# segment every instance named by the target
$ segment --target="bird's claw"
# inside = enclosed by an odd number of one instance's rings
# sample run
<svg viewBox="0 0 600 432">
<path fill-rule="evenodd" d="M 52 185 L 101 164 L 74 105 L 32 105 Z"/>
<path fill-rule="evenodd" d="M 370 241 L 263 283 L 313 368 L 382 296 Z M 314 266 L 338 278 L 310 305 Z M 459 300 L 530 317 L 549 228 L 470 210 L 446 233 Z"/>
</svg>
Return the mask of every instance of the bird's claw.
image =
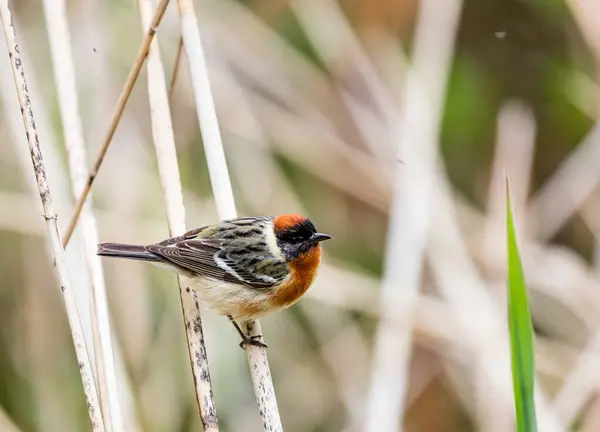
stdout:
<svg viewBox="0 0 600 432">
<path fill-rule="evenodd" d="M 247 346 L 247 345 L 251 345 L 263 348 L 268 348 L 268 346 L 264 343 L 259 340 L 263 336 L 261 335 L 256 335 L 252 336 L 247 336 L 241 341 L 239 345 L 242 349 L 246 350 Z"/>
</svg>

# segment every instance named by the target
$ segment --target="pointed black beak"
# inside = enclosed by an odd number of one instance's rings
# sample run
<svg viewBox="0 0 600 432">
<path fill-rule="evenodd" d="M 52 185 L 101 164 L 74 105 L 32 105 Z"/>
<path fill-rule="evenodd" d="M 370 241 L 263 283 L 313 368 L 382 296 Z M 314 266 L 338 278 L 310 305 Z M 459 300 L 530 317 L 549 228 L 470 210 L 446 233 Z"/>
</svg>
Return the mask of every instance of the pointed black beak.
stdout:
<svg viewBox="0 0 600 432">
<path fill-rule="evenodd" d="M 314 244 L 318 243 L 322 241 L 327 240 L 333 238 L 330 235 L 322 233 L 314 233 L 309 240 L 309 243 Z"/>
</svg>

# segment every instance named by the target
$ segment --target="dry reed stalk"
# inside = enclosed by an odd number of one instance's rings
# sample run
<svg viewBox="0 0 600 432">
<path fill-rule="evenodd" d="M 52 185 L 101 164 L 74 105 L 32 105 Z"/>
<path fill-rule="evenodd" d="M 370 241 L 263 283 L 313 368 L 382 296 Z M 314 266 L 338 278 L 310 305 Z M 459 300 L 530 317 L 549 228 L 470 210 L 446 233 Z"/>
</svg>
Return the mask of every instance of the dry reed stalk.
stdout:
<svg viewBox="0 0 600 432">
<path fill-rule="evenodd" d="M 590 340 L 587 345 L 580 353 L 573 367 L 566 376 L 561 387 L 555 396 L 552 405 L 562 423 L 565 428 L 569 428 L 593 395 L 597 391 L 598 387 L 596 376 L 597 376 L 600 345 L 600 330 Z"/>
<path fill-rule="evenodd" d="M 40 325 L 62 310 L 43 309 L 43 315 L 35 314 L 36 307 L 41 308 L 47 295 L 39 292 L 40 278 L 30 274 L 25 284 L 23 310 L 28 312 L 22 319 L 34 326 L 25 340 L 32 358 L 31 369 L 28 373 L 31 379 L 37 383 L 33 392 L 34 402 L 39 408 L 36 423 L 40 428 L 51 431 L 69 427 L 77 421 L 73 418 L 63 418 L 68 412 L 51 404 L 71 399 L 66 394 L 56 395 L 56 385 L 57 381 L 53 375 L 57 370 L 56 356 L 47 356 L 47 336 L 52 334 L 51 325 L 43 331 L 38 331 Z M 34 231 L 43 239 L 47 236 L 45 224 L 39 224 L 40 209 L 34 198 L 39 191 L 35 176 L 31 172 L 31 158 L 25 134 L 23 134 L 23 121 L 19 108 L 19 104 L 9 63 L 6 63 L 7 68 L 0 72 L 0 105 L 2 105 L 3 119 L 2 129 L 6 143 L 11 143 L 14 147 L 14 167 L 26 181 L 27 193 L 23 194 L 28 210 L 24 207 L 19 210 L 10 203 L 5 203 L 4 212 L 24 226 L 21 232 Z M 95 373 L 93 337 L 90 307 L 91 303 L 91 291 L 88 286 L 90 282 L 80 237 L 75 237 L 74 247 L 65 252 L 65 259 L 74 297 L 91 363 L 92 373 Z M 58 144 L 54 138 L 45 110 L 36 110 L 35 117 L 38 134 L 44 137 L 44 159 L 45 169 L 52 192 L 53 208 L 59 212 L 68 209 L 72 206 L 72 194 L 69 179 L 61 159 L 58 154 Z M 29 75 L 27 82 L 29 95 L 34 101 L 42 100 L 34 75 Z M 53 252 L 51 243 L 47 240 L 38 258 L 52 257 Z M 20 46 L 21 61 L 28 65 L 30 64 L 27 47 Z M 0 43 L 0 58 L 9 56 L 4 43 Z M 38 319 L 37 323 L 28 318 L 33 314 Z M 22 253 L 31 255 L 32 249 L 28 248 Z M 37 259 L 33 256 L 29 256 L 29 264 Z M 11 151 L 0 151 L 4 155 L 10 155 Z M 24 27 L 21 31 L 28 32 L 30 28 Z M 49 406 L 46 401 L 52 401 Z M 41 352 L 42 356 L 35 356 Z"/>
<path fill-rule="evenodd" d="M 148 57 L 148 91 L 151 113 L 153 140 L 155 145 L 160 177 L 166 203 L 169 231 L 171 236 L 178 236 L 186 232 L 184 205 L 169 103 L 169 95 L 167 91 L 164 70 L 161 59 L 157 37 L 151 45 Z M 207 357 L 197 294 L 186 285 L 186 278 L 178 276 L 179 285 L 191 367 L 194 379 L 196 398 L 204 430 L 214 432 L 219 430 Z M 138 0 L 143 27 L 150 23 L 153 4 L 152 0 Z"/>
<path fill-rule="evenodd" d="M 406 305 L 407 316 L 411 319 L 420 288 L 421 271 L 429 232 L 430 202 L 436 168 L 438 139 L 444 92 L 462 5 L 460 0 L 448 1 L 441 4 L 433 0 L 422 1 L 415 37 L 414 59 L 407 74 L 400 124 L 398 145 L 404 165 L 398 166 L 391 212 L 381 296 L 382 309 L 391 315 L 399 305 Z M 411 349 L 412 326 L 401 330 L 383 319 L 378 328 L 375 343 L 375 352 L 364 427 L 368 431 L 393 431 L 403 424 L 403 405 L 408 386 L 407 370 Z"/>
<path fill-rule="evenodd" d="M 596 125 L 578 145 L 563 161 L 551 176 L 537 192 L 530 202 L 526 219 L 535 238 L 540 241 L 544 241 L 552 237 L 584 203 L 594 191 L 600 182 L 600 126 Z"/>
<path fill-rule="evenodd" d="M 345 406 L 347 419 L 346 423 L 352 426 L 350 430 L 360 430 L 364 411 L 362 392 L 362 387 L 364 383 L 364 378 L 361 372 L 367 369 L 370 361 L 370 348 L 367 337 L 363 335 L 360 326 L 343 310 L 334 311 L 330 310 L 315 311 L 310 303 L 300 303 L 297 307 L 302 309 L 303 313 L 307 315 L 309 328 L 314 334 L 319 344 L 318 351 L 324 364 L 329 371 L 341 400 Z M 347 347 L 352 346 L 352 355 L 349 359 Z"/>
<path fill-rule="evenodd" d="M 17 92 L 39 193 L 43 209 L 49 240 L 52 246 L 55 267 L 60 284 L 77 358 L 89 415 L 93 431 L 104 431 L 105 429 L 90 360 L 86 346 L 82 328 L 74 296 L 67 271 L 67 267 L 57 222 L 57 216 L 53 209 L 52 198 L 48 184 L 31 102 L 27 86 L 24 70 L 8 0 L 0 0 L 0 16 L 9 53 L 9 58 Z"/>
<path fill-rule="evenodd" d="M 600 348 L 600 331 L 596 331 L 594 336 L 590 338 L 586 347 L 581 352 L 573 368 L 565 379 L 553 402 L 553 405 L 565 427 L 569 427 L 591 396 L 597 389 L 597 381 L 594 377 L 597 373 L 597 353 Z M 600 137 L 598 133 L 598 124 L 593 131 L 594 138 L 591 142 L 586 139 L 587 145 L 591 147 L 588 153 L 581 156 L 594 156 L 591 162 L 580 158 L 576 166 L 574 161 L 571 172 L 579 177 L 586 176 L 587 182 L 583 195 L 579 191 L 580 185 L 583 179 L 579 178 L 579 184 L 571 185 L 569 197 L 573 195 L 572 190 L 577 188 L 577 201 L 573 200 L 577 210 L 597 187 L 600 182 L 600 178 L 590 173 L 597 173 L 600 162 Z M 586 41 L 595 57 L 597 68 L 600 60 L 600 37 L 598 13 L 600 8 L 596 2 L 588 0 L 570 0 L 568 3 Z M 588 100 L 592 94 L 597 105 L 599 93 L 597 85 L 583 76 L 578 83 L 580 87 L 586 88 L 586 95 Z M 596 121 L 598 120 L 597 106 L 593 106 L 593 110 L 589 112 Z M 600 245 L 598 237 L 596 237 L 596 252 L 600 257 Z M 563 179 L 572 182 L 571 177 L 567 177 L 567 172 L 565 168 Z M 583 174 L 580 169 L 584 169 Z"/>
<path fill-rule="evenodd" d="M 72 190 L 75 197 L 80 195 L 86 184 L 87 159 L 79 110 L 70 35 L 66 13 L 66 5 L 64 0 L 44 0 L 44 8 L 59 106 L 63 127 L 71 177 Z M 97 375 L 97 381 L 100 392 L 100 400 L 106 426 L 109 431 L 118 432 L 124 429 L 118 391 L 118 381 L 115 370 L 115 363 L 109 311 L 101 259 L 96 253 L 98 238 L 97 224 L 90 201 L 86 202 L 81 213 L 81 222 L 85 256 L 90 275 L 92 304 L 91 309 L 92 314 Z"/>
<path fill-rule="evenodd" d="M 170 0 L 161 0 L 157 7 L 154 15 L 133 65 L 129 73 L 119 98 L 109 125 L 108 130 L 100 150 L 87 177 L 86 183 L 78 200 L 72 217 L 66 230 L 62 246 L 66 247 L 72 235 L 85 202 L 111 142 L 128 100 L 148 53 L 152 41 Z"/>
<path fill-rule="evenodd" d="M 600 220 L 597 215 L 599 214 L 598 210 L 600 201 L 598 196 L 592 196 L 586 203 L 579 212 L 581 218 L 595 238 L 595 245 L 593 257 L 593 264 L 596 276 L 600 278 Z"/>
<path fill-rule="evenodd" d="M 288 212 L 305 214 L 306 210 L 302 206 L 297 195 L 292 189 L 289 181 L 275 160 L 273 155 L 269 148 L 268 137 L 256 115 L 248 97 L 248 93 L 236 79 L 234 75 L 226 65 L 221 64 L 214 68 L 214 72 L 211 76 L 215 94 L 216 104 L 223 128 L 229 131 L 234 145 L 239 141 L 235 151 L 229 156 L 229 163 L 235 176 L 243 180 L 239 182 L 241 192 L 254 212 L 265 214 L 273 214 L 278 211 L 275 207 L 286 208 Z"/>
<path fill-rule="evenodd" d="M 508 429 L 512 423 L 511 389 L 509 383 L 508 345 L 501 346 L 499 322 L 489 319 L 496 311 L 493 304 L 485 297 L 484 285 L 467 252 L 462 238 L 452 218 L 453 208 L 449 207 L 446 189 L 438 188 L 434 195 L 437 199 L 436 214 L 444 214 L 444 220 L 438 221 L 433 228 L 428 251 L 432 272 L 438 288 L 446 299 L 459 324 L 459 332 L 475 353 L 474 358 L 469 366 L 471 373 L 458 381 L 470 379 L 474 388 L 474 401 L 468 403 L 481 430 L 499 431 Z M 460 312 L 465 310 L 474 311 L 468 315 Z M 447 217 L 452 221 L 446 222 Z M 447 211 L 451 214 L 442 213 Z"/>
<path fill-rule="evenodd" d="M 15 109 L 18 100 L 14 90 L 14 82 L 11 70 L 7 69 L 0 75 L 0 103 L 3 107 L 3 119 L 5 123 L 2 130 L 7 132 L 11 139 L 7 140 L 14 145 L 17 166 L 27 182 L 27 187 L 30 194 L 36 195 L 38 189 L 35 177 L 30 174 L 31 157 L 25 142 L 26 137 L 22 134 L 23 122 L 19 109 Z M 60 155 L 60 146 L 53 136 L 51 123 L 44 110 L 37 110 L 36 115 L 36 126 L 39 134 L 45 138 L 44 160 L 47 174 L 51 180 L 50 184 L 53 189 L 53 206 L 59 213 L 69 211 L 72 206 L 72 197 L 71 184 Z M 92 367 L 95 373 L 92 324 L 90 308 L 92 301 L 90 296 L 91 290 L 87 289 L 89 282 L 89 277 L 84 255 L 81 253 L 82 243 L 80 238 L 76 238 L 74 242 L 78 246 L 65 251 L 71 283 L 75 287 L 74 292 L 84 331 L 84 335 L 92 362 Z M 42 96 L 35 75 L 29 75 L 28 80 L 28 90 L 30 97 L 34 100 L 41 100 Z M 32 64 L 29 58 L 27 49 L 21 49 L 20 55 L 22 61 L 26 64 Z M 1 44 L 0 56 L 8 56 L 5 44 Z M 46 246 L 48 255 L 52 253 L 51 245 L 47 242 Z M 23 31 L 28 32 L 29 28 L 24 26 Z M 33 210 L 36 214 L 40 212 Z M 59 230 L 61 225 L 59 220 Z"/>
<path fill-rule="evenodd" d="M 505 209 L 505 172 L 509 175 L 511 182 L 513 208 L 518 215 L 526 208 L 535 146 L 536 126 L 535 118 L 531 109 L 516 101 L 508 101 L 501 107 L 497 121 L 497 136 L 487 203 L 487 218 L 483 236 L 483 248 L 482 257 L 492 270 L 502 270 L 502 275 L 506 274 L 504 263 L 506 250 L 497 246 L 505 244 L 505 233 L 504 227 Z M 525 222 L 521 216 L 517 222 L 520 227 Z"/>
<path fill-rule="evenodd" d="M 529 216 L 536 225 L 535 236 L 542 240 L 546 240 L 553 236 L 572 215 L 579 210 L 597 187 L 600 182 L 599 168 L 600 164 L 600 129 L 597 123 L 586 137 L 561 165 L 538 193 L 530 206 Z M 596 66 L 600 65 L 600 37 L 598 13 L 600 9 L 597 2 L 590 0 L 571 0 L 566 3 L 570 6 L 573 15 L 596 61 Z M 598 86 L 588 86 L 589 93 L 598 98 Z M 597 122 L 598 118 L 597 111 L 593 117 Z M 580 85 L 587 82 L 579 80 Z"/>
<path fill-rule="evenodd" d="M 196 107 L 208 165 L 210 178 L 218 214 L 220 219 L 228 219 L 236 217 L 237 213 L 222 142 L 211 89 L 198 26 L 193 4 L 191 0 L 178 0 L 183 42 L 191 78 Z M 266 349 L 250 345 L 246 350 L 257 403 L 263 422 L 264 430 L 273 431 L 282 431 L 282 427 L 267 358 Z M 253 335 L 261 335 L 260 325 L 258 321 L 248 323 L 248 332 Z"/>
<path fill-rule="evenodd" d="M 181 58 L 183 54 L 183 40 L 180 36 L 176 55 L 174 62 L 174 66 L 169 86 L 169 91 L 168 93 L 170 102 L 172 100 L 175 87 L 179 74 L 181 63 Z"/>
<path fill-rule="evenodd" d="M 599 16 L 600 10 L 600 6 L 595 0 L 569 0 L 567 3 L 580 29 L 583 36 L 592 52 L 592 54 L 595 58 L 597 67 L 600 63 L 600 20 Z"/>
</svg>

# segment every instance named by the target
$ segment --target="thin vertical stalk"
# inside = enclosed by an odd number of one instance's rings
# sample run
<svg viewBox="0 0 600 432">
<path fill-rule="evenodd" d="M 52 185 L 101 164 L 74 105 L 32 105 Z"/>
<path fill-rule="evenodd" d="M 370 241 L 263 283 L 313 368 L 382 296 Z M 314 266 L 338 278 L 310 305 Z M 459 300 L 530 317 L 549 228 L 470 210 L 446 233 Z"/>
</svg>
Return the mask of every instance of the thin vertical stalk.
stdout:
<svg viewBox="0 0 600 432">
<path fill-rule="evenodd" d="M 64 0 L 44 0 L 44 8 L 57 93 L 68 155 L 73 194 L 76 197 L 80 195 L 86 183 L 87 159 L 79 110 L 70 34 L 66 14 L 66 5 Z M 87 201 L 82 210 L 81 221 L 85 256 L 90 275 L 92 295 L 91 307 L 94 333 L 94 339 L 97 373 L 97 381 L 100 392 L 100 400 L 107 429 L 114 432 L 123 431 L 123 422 L 119 400 L 110 318 L 101 259 L 96 253 L 98 238 L 97 224 L 90 201 Z"/>
<path fill-rule="evenodd" d="M 569 428 L 596 390 L 595 380 L 597 375 L 598 361 L 598 353 L 600 349 L 600 332 L 596 332 L 587 345 L 581 352 L 575 362 L 573 367 L 566 376 L 563 382 L 562 386 L 556 394 L 552 402 L 552 408 L 556 413 L 565 428 Z"/>
<path fill-rule="evenodd" d="M 0 0 L 0 18 L 2 22 L 5 37 L 21 110 L 24 125 L 41 202 L 49 240 L 53 249 L 54 264 L 59 282 L 71 331 L 90 419 L 93 431 L 105 431 L 90 360 L 83 335 L 83 331 L 75 300 L 67 271 L 67 267 L 57 222 L 57 216 L 53 209 L 52 197 L 48 184 L 31 102 L 24 70 L 8 0 Z"/>
<path fill-rule="evenodd" d="M 531 172 L 535 147 L 536 127 L 536 121 L 531 109 L 520 102 L 515 100 L 504 103 L 499 112 L 497 120 L 497 134 L 487 204 L 487 216 L 484 228 L 482 258 L 487 262 L 490 269 L 494 270 L 504 267 L 505 255 L 501 254 L 497 245 L 502 243 L 504 232 L 503 226 L 506 212 L 505 205 L 506 200 L 505 173 L 509 174 L 512 180 L 511 184 L 512 205 L 517 213 L 526 208 L 529 193 Z M 518 226 L 526 225 L 522 220 L 518 220 Z"/>
<path fill-rule="evenodd" d="M 64 248 L 68 244 L 92 185 L 107 152 L 135 83 L 138 77 L 147 55 L 152 41 L 170 0 L 161 0 L 157 7 L 153 18 L 138 52 L 137 56 L 127 78 L 118 100 L 106 135 L 101 148 L 89 173 L 82 192 L 77 202 L 73 215 L 65 232 L 63 243 Z"/>
<path fill-rule="evenodd" d="M 385 318 L 402 304 L 407 308 L 410 323 L 420 287 L 421 272 L 429 231 L 429 220 L 431 212 L 431 191 L 433 187 L 438 149 L 438 138 L 445 86 L 462 4 L 461 0 L 454 0 L 441 3 L 434 0 L 424 0 L 421 4 L 421 9 L 415 37 L 414 60 L 407 75 L 400 124 L 399 148 L 402 152 L 400 158 L 406 164 L 397 167 L 396 185 L 392 205 L 381 297 L 381 305 Z M 403 421 L 403 409 L 408 383 L 407 372 L 412 342 L 412 325 L 401 329 L 384 318 L 381 322 L 376 336 L 374 361 L 364 427 L 365 431 L 395 431 Z"/>
<path fill-rule="evenodd" d="M 160 55 L 158 40 L 156 38 L 151 44 L 148 59 L 148 91 L 151 113 L 153 140 L 155 145 L 160 177 L 166 204 L 170 236 L 182 235 L 186 230 L 185 221 L 185 211 L 170 110 L 164 70 Z M 197 402 L 204 431 L 218 432 L 218 420 L 215 406 L 201 319 L 199 304 L 196 293 L 186 286 L 186 278 L 178 277 L 183 312 L 190 359 L 194 380 Z M 153 0 L 138 0 L 143 28 L 147 27 L 151 22 L 153 5 Z"/>
<path fill-rule="evenodd" d="M 172 100 L 173 95 L 175 87 L 179 74 L 181 61 L 181 57 L 183 53 L 183 40 L 180 36 L 176 55 L 174 62 L 174 66 L 169 86 L 169 100 Z"/>
<path fill-rule="evenodd" d="M 210 178 L 218 214 L 221 219 L 227 219 L 236 217 L 237 213 L 222 142 L 205 60 L 197 21 L 192 0 L 178 0 L 184 47 L 192 82 L 192 86 L 208 165 Z M 282 427 L 265 347 L 248 346 L 246 350 L 257 403 L 265 431 L 282 431 Z M 248 331 L 254 335 L 262 335 L 259 322 L 255 321 L 248 324 Z"/>
</svg>

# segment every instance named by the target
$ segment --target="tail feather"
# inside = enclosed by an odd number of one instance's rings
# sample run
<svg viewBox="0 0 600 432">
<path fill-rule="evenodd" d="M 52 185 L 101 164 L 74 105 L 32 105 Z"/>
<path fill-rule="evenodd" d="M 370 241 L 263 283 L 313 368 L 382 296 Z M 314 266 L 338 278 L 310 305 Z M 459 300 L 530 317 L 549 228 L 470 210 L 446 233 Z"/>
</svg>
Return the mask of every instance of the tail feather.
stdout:
<svg viewBox="0 0 600 432">
<path fill-rule="evenodd" d="M 140 245 L 133 245 L 113 243 L 102 243 L 98 245 L 97 254 L 101 256 L 115 257 L 153 262 L 158 262 L 162 261 L 159 256 L 145 249 L 145 247 Z"/>
</svg>

